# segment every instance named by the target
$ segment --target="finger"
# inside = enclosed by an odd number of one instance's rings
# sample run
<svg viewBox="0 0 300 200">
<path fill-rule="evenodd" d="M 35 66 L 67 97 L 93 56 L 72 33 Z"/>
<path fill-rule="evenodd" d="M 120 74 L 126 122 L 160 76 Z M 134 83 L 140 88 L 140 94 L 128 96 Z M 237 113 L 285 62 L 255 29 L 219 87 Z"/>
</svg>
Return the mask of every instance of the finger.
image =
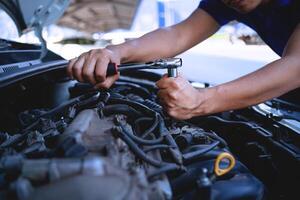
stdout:
<svg viewBox="0 0 300 200">
<path fill-rule="evenodd" d="M 175 89 L 175 90 L 179 88 L 179 86 L 177 82 L 178 81 L 180 80 L 178 78 L 163 76 L 163 78 L 161 78 L 157 83 L 156 81 L 156 86 L 161 89 L 167 89 L 167 88 L 171 89 Z"/>
<path fill-rule="evenodd" d="M 174 108 L 177 106 L 171 102 L 163 100 L 162 98 L 160 101 L 160 102 L 162 106 L 162 107 L 167 108 Z"/>
<path fill-rule="evenodd" d="M 84 82 L 84 80 L 82 76 L 82 68 L 85 61 L 85 57 L 83 53 L 77 60 L 74 64 L 73 68 L 72 66 L 72 71 L 74 78 L 81 82 Z"/>
<path fill-rule="evenodd" d="M 169 116 L 171 116 L 173 118 L 180 120 L 190 119 L 192 116 L 190 114 L 179 108 L 166 108 L 165 110 Z"/>
<path fill-rule="evenodd" d="M 77 57 L 72 59 L 69 61 L 66 71 L 67 69 L 67 75 L 72 78 L 73 78 L 72 69 L 74 64 L 77 60 Z"/>
<path fill-rule="evenodd" d="M 119 77 L 119 74 L 117 74 L 106 78 L 106 80 L 95 85 L 94 88 L 96 89 L 101 88 L 105 89 L 109 89 L 113 84 Z"/>
<path fill-rule="evenodd" d="M 159 104 L 163 107 L 166 107 L 167 106 L 166 102 L 164 98 L 158 97 Z"/>
<path fill-rule="evenodd" d="M 170 107 L 175 107 L 176 105 L 173 100 L 170 96 L 170 91 L 169 91 L 165 89 L 161 90 L 158 91 L 158 96 L 163 105 Z"/>
<path fill-rule="evenodd" d="M 172 101 L 176 102 L 178 98 L 178 92 L 174 91 L 173 89 L 167 88 L 168 89 L 163 89 L 159 90 L 158 95 L 160 97 L 171 102 Z"/>
<path fill-rule="evenodd" d="M 170 116 L 174 118 L 176 118 L 177 114 L 176 109 L 174 108 L 166 107 L 164 108 L 166 113 Z"/>
<path fill-rule="evenodd" d="M 166 89 L 160 89 L 157 93 L 157 95 L 159 99 L 164 101 L 168 100 L 168 96 L 166 94 Z"/>
<path fill-rule="evenodd" d="M 164 85 L 165 87 L 165 81 L 167 78 L 167 74 L 163 75 L 163 76 L 160 80 L 156 82 L 156 86 L 161 89 L 165 89 Z"/>
<path fill-rule="evenodd" d="M 102 57 L 103 58 L 98 58 L 95 65 L 94 74 L 95 80 L 98 82 L 104 82 L 106 79 L 106 72 L 108 65 L 110 61 L 108 58 Z"/>
<path fill-rule="evenodd" d="M 95 83 L 96 85 L 96 82 L 94 74 L 95 66 L 97 59 L 94 57 L 90 57 L 90 58 L 86 60 L 83 66 L 82 73 L 83 79 L 87 82 L 89 82 L 94 85 Z"/>
</svg>

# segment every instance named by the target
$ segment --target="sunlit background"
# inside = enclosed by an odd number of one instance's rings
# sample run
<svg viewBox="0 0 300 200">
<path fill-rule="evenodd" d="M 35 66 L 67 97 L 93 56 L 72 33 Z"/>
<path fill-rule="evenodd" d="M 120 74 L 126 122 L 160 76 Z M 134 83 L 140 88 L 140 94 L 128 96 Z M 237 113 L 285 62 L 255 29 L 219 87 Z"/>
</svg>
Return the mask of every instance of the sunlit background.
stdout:
<svg viewBox="0 0 300 200">
<path fill-rule="evenodd" d="M 184 66 L 179 71 L 189 79 L 217 84 L 223 83 L 232 80 L 255 70 L 274 60 L 279 58 L 270 48 L 265 45 L 253 30 L 246 26 L 237 22 L 233 22 L 223 27 L 213 36 L 206 41 L 178 56 L 182 58 Z M 180 22 L 189 16 L 198 6 L 200 0 L 142 0 L 137 9 L 132 25 L 129 30 L 121 29 L 117 29 L 106 32 L 95 32 L 91 34 L 76 30 L 55 25 L 51 25 L 44 28 L 43 34 L 47 42 L 48 48 L 66 59 L 70 59 L 79 55 L 83 52 L 96 48 L 102 48 L 109 44 L 117 44 L 129 39 L 138 37 L 157 28 L 171 25 Z M 23 42 L 39 43 L 33 32 L 30 32 L 19 37 L 18 32 L 13 22 L 10 18 L 4 11 L 0 11 L 0 38 L 8 39 Z"/>
</svg>

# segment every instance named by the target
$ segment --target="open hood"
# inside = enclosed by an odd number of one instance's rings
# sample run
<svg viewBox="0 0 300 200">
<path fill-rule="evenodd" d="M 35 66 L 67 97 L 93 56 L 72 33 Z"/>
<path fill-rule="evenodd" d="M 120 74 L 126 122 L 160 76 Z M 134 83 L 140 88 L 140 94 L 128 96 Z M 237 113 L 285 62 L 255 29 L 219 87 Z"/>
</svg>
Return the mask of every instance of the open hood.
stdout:
<svg viewBox="0 0 300 200">
<path fill-rule="evenodd" d="M 101 32 L 106 32 L 110 31 L 114 29 L 130 29 L 133 23 L 136 12 L 141 0 L 113 0 L 109 1 L 105 0 L 72 0 L 68 8 L 62 17 L 58 20 L 58 24 L 66 27 L 73 28 L 86 32 L 90 33 Z"/>
<path fill-rule="evenodd" d="M 131 27 L 137 8 L 140 3 L 140 0 L 127 0 L 117 1 L 95 0 L 25 0 L 0 0 L 0 5 L 11 17 L 14 21 L 16 25 L 20 35 L 25 32 L 32 30 L 38 30 L 42 27 L 58 21 L 58 24 L 67 27 L 78 29 L 89 33 L 110 31 L 110 30 L 118 28 L 128 29 Z"/>
<path fill-rule="evenodd" d="M 33 30 L 39 39 L 41 43 L 41 51 L 40 58 L 43 58 L 47 53 L 46 42 L 43 38 L 42 33 L 42 28 L 45 26 L 55 22 L 59 18 L 60 18 L 65 10 L 69 4 L 69 0 L 28 0 L 24 1 L 20 0 L 0 0 L 0 4 L 1 8 L 5 10 L 10 16 L 14 21 L 17 27 L 19 34 L 20 35 L 25 32 Z"/>
<path fill-rule="evenodd" d="M 27 1 L 21 0 L 0 0 L 0 5 L 10 16 L 14 21 L 20 34 L 32 30 L 39 29 L 44 26 L 54 23 L 57 19 L 61 17 L 64 11 L 69 5 L 69 0 L 25 0 Z"/>
</svg>

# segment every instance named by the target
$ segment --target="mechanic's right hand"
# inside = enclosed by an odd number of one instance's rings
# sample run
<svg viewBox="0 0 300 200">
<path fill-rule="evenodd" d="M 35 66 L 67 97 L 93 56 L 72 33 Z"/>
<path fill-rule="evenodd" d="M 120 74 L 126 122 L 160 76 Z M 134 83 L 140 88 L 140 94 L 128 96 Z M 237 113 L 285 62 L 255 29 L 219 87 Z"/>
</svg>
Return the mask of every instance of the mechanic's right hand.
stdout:
<svg viewBox="0 0 300 200">
<path fill-rule="evenodd" d="M 67 72 L 70 77 L 76 79 L 80 82 L 88 82 L 96 86 L 94 88 L 103 88 L 107 89 L 119 78 L 119 74 L 107 77 L 106 76 L 107 67 L 110 62 L 120 64 L 120 55 L 115 51 L 105 48 L 103 49 L 94 49 L 84 53 L 74 59 L 70 60 L 69 64 L 67 68 Z"/>
</svg>

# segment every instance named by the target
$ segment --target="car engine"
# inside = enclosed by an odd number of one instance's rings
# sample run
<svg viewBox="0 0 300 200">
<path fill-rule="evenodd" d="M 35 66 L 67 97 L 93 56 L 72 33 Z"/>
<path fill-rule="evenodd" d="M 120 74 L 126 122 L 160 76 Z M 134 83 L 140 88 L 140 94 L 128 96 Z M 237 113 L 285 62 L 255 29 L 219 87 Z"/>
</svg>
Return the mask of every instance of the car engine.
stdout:
<svg viewBox="0 0 300 200">
<path fill-rule="evenodd" d="M 296 193 L 299 182 L 299 132 L 279 123 L 278 116 L 270 115 L 266 117 L 253 108 L 221 113 L 214 115 L 194 118 L 186 121 L 172 119 L 164 112 L 156 96 L 157 90 L 155 83 L 161 76 L 147 71 L 125 73 L 109 90 L 96 90 L 88 84 L 76 82 L 67 78 L 62 71 L 58 70 L 23 80 L 1 90 L 0 163 L 0 199 L 18 199 L 22 200 L 33 199 L 89 199 L 201 199 L 288 199 Z M 217 157 L 223 153 L 228 153 L 234 156 L 235 162 L 233 169 L 218 177 L 214 172 Z M 225 159 L 220 162 L 220 168 L 225 169 L 230 163 Z"/>
</svg>

